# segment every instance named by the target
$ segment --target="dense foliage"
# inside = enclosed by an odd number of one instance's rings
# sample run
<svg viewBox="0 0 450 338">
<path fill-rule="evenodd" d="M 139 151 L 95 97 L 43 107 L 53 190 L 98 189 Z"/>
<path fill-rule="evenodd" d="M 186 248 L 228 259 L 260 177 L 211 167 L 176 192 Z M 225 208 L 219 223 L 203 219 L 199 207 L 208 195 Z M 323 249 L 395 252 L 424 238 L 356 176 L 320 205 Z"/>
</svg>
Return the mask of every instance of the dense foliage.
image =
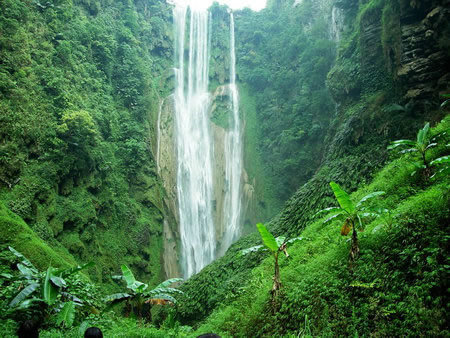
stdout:
<svg viewBox="0 0 450 338">
<path fill-rule="evenodd" d="M 232 245 L 226 254 L 183 283 L 178 290 L 169 286 L 178 279 L 162 281 L 162 230 L 165 194 L 159 183 L 151 150 L 155 150 L 155 124 L 160 98 L 170 94 L 173 55 L 170 6 L 160 0 L 25 0 L 0 0 L 0 336 L 11 337 L 25 318 L 40 321 L 41 337 L 80 337 L 88 326 L 99 326 L 107 337 L 193 337 L 210 331 L 226 336 L 449 336 L 448 319 L 450 164 L 449 72 L 448 9 L 445 1 L 373 0 L 271 0 L 267 9 L 257 13 L 246 10 L 236 12 L 236 47 L 241 116 L 245 119 L 245 168 L 254 187 L 261 218 L 273 215 L 286 200 L 282 213 Z M 229 15 L 226 7 L 215 4 L 212 9 L 210 83 L 211 90 L 228 81 Z M 336 13 L 342 13 L 338 36 L 331 32 Z M 210 118 L 219 126 L 227 127 L 219 110 Z M 334 204 L 327 216 L 319 210 Z M 111 305 L 125 299 L 125 307 Z"/>
<path fill-rule="evenodd" d="M 139 267 L 139 275 L 152 276 L 154 284 L 160 279 L 161 222 L 161 195 L 150 150 L 153 145 L 152 127 L 159 102 L 158 96 L 169 91 L 164 86 L 172 55 L 171 30 L 168 21 L 170 10 L 162 1 L 73 1 L 60 0 L 53 2 L 7 0 L 0 3 L 0 172 L 0 200 L 12 211 L 22 218 L 37 236 L 52 247 L 85 262 L 96 259 L 97 264 L 88 271 L 92 279 L 101 282 L 110 282 L 111 271 L 119 271 L 119 262 Z M 21 251 L 27 250 L 39 266 L 46 265 L 51 256 L 37 253 L 39 247 L 33 242 L 14 242 L 14 234 L 9 233 L 6 224 L 2 222 L 0 230 L 2 239 Z"/>
<path fill-rule="evenodd" d="M 256 136 L 258 143 L 258 152 L 262 158 L 263 174 L 269 182 L 267 189 L 283 202 L 302 184 L 308 180 L 319 166 L 324 148 L 324 138 L 331 118 L 335 110 L 335 106 L 325 85 L 326 76 L 335 59 L 335 42 L 330 34 L 330 25 L 327 19 L 331 14 L 331 7 L 322 10 L 319 5 L 306 1 L 294 9 L 289 1 L 281 8 L 274 6 L 258 13 L 245 11 L 237 15 L 237 55 L 239 80 L 250 87 L 250 95 L 255 98 L 257 115 L 255 123 L 258 128 Z M 249 109 L 243 101 L 243 110 Z"/>
</svg>

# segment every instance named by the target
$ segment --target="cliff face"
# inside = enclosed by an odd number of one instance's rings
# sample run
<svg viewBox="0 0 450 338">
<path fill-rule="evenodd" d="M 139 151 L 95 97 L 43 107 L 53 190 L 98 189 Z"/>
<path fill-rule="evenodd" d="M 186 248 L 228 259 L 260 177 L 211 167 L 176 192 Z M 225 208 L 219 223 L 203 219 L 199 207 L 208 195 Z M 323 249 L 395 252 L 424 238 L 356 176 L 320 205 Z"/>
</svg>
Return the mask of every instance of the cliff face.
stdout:
<svg viewBox="0 0 450 338">
<path fill-rule="evenodd" d="M 326 85 L 336 105 L 333 110 L 314 110 L 315 114 L 325 114 L 322 124 L 329 123 L 321 140 L 321 151 L 311 152 L 319 159 L 316 169 L 286 203 L 281 213 L 270 222 L 271 229 L 276 235 L 297 236 L 314 221 L 314 215 L 319 209 L 336 204 L 329 185 L 330 180 L 337 182 L 347 191 L 353 191 L 370 181 L 374 173 L 384 165 L 389 157 L 386 148 L 390 141 L 403 138 L 414 139 L 417 131 L 427 120 L 434 124 L 441 120 L 445 112 L 440 109 L 439 93 L 450 91 L 449 75 L 448 20 L 448 1 L 363 1 L 341 0 L 333 3 L 341 14 L 337 55 L 332 65 L 326 71 Z M 297 1 L 297 16 L 293 16 L 292 2 L 288 1 L 271 11 L 255 14 L 243 13 L 238 28 L 240 36 L 239 79 L 250 87 L 250 93 L 268 105 L 244 104 L 244 111 L 256 106 L 257 126 L 262 129 L 265 120 L 271 121 L 271 137 L 258 131 L 257 138 L 266 140 L 267 149 L 274 151 L 285 135 L 304 142 L 294 143 L 302 156 L 311 149 L 300 130 L 290 133 L 290 127 L 295 126 L 298 120 L 289 120 L 288 127 L 282 124 L 286 116 L 292 116 L 293 102 L 307 111 L 303 101 L 297 99 L 308 93 L 308 102 L 314 101 L 318 92 L 310 90 L 309 78 L 305 79 L 300 72 L 293 72 L 301 84 L 297 87 L 288 69 L 299 69 L 294 60 L 298 60 L 301 49 L 289 49 L 294 38 L 303 42 L 303 50 L 310 48 L 307 38 L 293 29 L 311 21 L 312 1 Z M 202 299 L 215 299 L 229 293 L 241 301 L 235 290 L 245 283 L 255 263 L 249 257 L 237 258 L 240 250 L 260 243 L 256 236 L 247 236 L 238 241 L 223 258 L 212 264 L 205 273 L 201 273 L 184 285 L 186 292 L 195 296 L 196 302 L 190 302 L 182 309 L 180 317 L 192 322 L 204 319 L 203 313 L 212 313 L 218 302 L 202 302 Z M 285 177 L 298 177 L 311 162 L 303 161 L 297 171 Z M 212 286 L 199 291 L 196 284 L 211 280 Z M 270 73 L 271 67 L 283 74 L 281 81 Z M 263 153 L 267 166 L 275 165 L 268 160 L 272 154 Z M 317 26 L 308 32 L 315 35 L 321 29 Z M 310 126 L 310 120 L 302 120 L 301 126 Z M 291 299 L 282 299 L 287 309 Z M 270 18 L 271 25 L 264 26 L 265 20 Z M 279 95 L 268 101 L 274 92 Z M 310 77 L 315 76 L 316 72 L 306 74 Z M 313 59 L 314 54 L 310 52 L 308 58 Z M 277 35 L 280 39 L 268 39 Z M 265 29 L 254 29 L 260 25 Z M 306 255 L 316 255 L 307 251 Z"/>
</svg>

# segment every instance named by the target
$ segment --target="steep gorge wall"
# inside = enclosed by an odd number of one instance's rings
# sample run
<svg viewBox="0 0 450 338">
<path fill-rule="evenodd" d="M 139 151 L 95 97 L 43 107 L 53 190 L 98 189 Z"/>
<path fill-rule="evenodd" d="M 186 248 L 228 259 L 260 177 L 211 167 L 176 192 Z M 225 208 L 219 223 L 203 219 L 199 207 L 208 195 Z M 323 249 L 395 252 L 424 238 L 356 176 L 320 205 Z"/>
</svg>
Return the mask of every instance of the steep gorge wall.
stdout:
<svg viewBox="0 0 450 338">
<path fill-rule="evenodd" d="M 1 242 L 22 251 L 39 267 L 62 264 L 57 257 L 71 264 L 94 261 L 96 265 L 87 272 L 92 280 L 110 287 L 113 283 L 110 276 L 120 272 L 120 264 L 128 264 L 140 278 L 154 284 L 162 278 L 163 191 L 156 174 L 156 165 L 151 153 L 153 146 L 154 124 L 158 111 L 158 97 L 165 97 L 170 90 L 167 72 L 172 62 L 170 8 L 162 1 L 69 1 L 61 0 L 44 3 L 7 0 L 0 3 L 0 178 L 0 200 L 10 211 L 2 208 Z M 7 221 L 11 210 L 26 221 L 16 228 L 18 233 L 11 233 Z M 25 237 L 30 239 L 25 241 L 17 240 Z"/>
<path fill-rule="evenodd" d="M 427 121 L 434 123 L 441 120 L 445 112 L 440 109 L 439 93 L 449 92 L 448 63 L 443 64 L 441 60 L 449 60 L 450 56 L 446 37 L 449 27 L 446 18 L 448 2 L 370 1 L 359 2 L 342 0 L 333 2 L 344 15 L 336 59 L 326 72 L 327 87 L 338 106 L 336 110 L 328 111 L 328 125 L 321 139 L 323 146 L 322 151 L 311 153 L 320 157 L 315 171 L 310 179 L 297 190 L 287 202 L 281 213 L 270 221 L 270 229 L 277 235 L 297 236 L 314 220 L 313 216 L 317 211 L 335 203 L 328 183 L 335 180 L 348 191 L 352 191 L 368 182 L 379 168 L 383 166 L 388 158 L 386 147 L 391 140 L 402 138 L 414 138 L 417 131 Z M 255 233 L 243 238 L 233 245 L 224 257 L 211 264 L 202 272 L 185 283 L 183 288 L 190 297 L 180 310 L 180 318 L 186 322 L 195 324 L 204 319 L 221 303 L 219 299 L 239 299 L 239 289 L 247 283 L 251 271 L 259 262 L 260 256 L 241 256 L 240 250 L 259 244 L 260 240 Z M 249 20 L 249 27 L 253 27 L 251 34 L 253 42 L 241 47 L 241 62 L 259 65 L 258 60 L 265 49 L 280 72 L 290 59 L 285 57 L 289 51 L 287 41 L 281 54 L 272 51 L 280 45 L 269 45 L 266 40 L 273 32 L 266 30 L 257 31 L 254 21 Z M 240 79 L 267 95 L 279 85 L 267 72 L 271 64 L 266 60 L 263 67 L 258 67 L 255 73 L 243 73 L 250 68 L 241 64 Z M 270 18 L 274 32 L 279 34 L 275 22 L 282 22 L 287 28 L 293 3 L 288 1 L 283 6 L 265 13 L 242 13 L 242 19 L 254 16 L 252 20 L 262 23 Z M 293 37 L 286 30 L 280 38 L 290 42 Z M 299 25 L 308 19 L 299 14 L 294 22 Z M 266 109 L 260 105 L 255 114 L 262 114 Z M 296 7 L 298 11 L 308 4 L 306 0 Z M 273 123 L 274 130 L 280 133 L 284 130 Z M 295 97 L 301 97 L 302 91 L 291 93 Z M 245 21 L 241 20 L 240 30 L 244 29 Z M 408 76 L 402 76 L 404 69 L 408 69 Z M 303 81 L 302 74 L 293 73 Z M 264 46 L 257 50 L 254 43 Z M 200 284 L 209 286 L 199 290 Z M 283 80 L 288 81 L 289 77 L 283 76 Z M 410 95 L 412 91 L 421 95 Z M 264 75 L 273 80 L 268 82 Z M 286 104 L 279 109 L 290 107 Z"/>
</svg>

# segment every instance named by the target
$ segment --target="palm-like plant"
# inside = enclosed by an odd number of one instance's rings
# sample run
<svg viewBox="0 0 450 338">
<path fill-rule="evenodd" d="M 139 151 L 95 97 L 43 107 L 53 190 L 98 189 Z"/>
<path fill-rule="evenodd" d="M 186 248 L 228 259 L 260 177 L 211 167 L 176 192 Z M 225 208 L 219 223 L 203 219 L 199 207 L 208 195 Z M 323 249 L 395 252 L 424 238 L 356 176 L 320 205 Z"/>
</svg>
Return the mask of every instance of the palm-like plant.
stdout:
<svg viewBox="0 0 450 338">
<path fill-rule="evenodd" d="M 369 209 L 366 205 L 367 201 L 377 196 L 383 195 L 384 191 L 379 191 L 371 193 L 365 196 L 355 204 L 350 197 L 336 182 L 330 182 L 330 185 L 339 204 L 339 207 L 330 207 L 319 211 L 316 215 L 325 213 L 329 213 L 332 215 L 323 222 L 326 223 L 332 221 L 330 220 L 339 219 L 343 220 L 341 228 L 341 235 L 347 236 L 352 229 L 352 234 L 351 247 L 349 256 L 350 262 L 356 260 L 359 254 L 359 247 L 357 231 L 363 229 L 363 225 L 362 220 L 365 218 L 374 217 L 378 217 L 383 210 L 377 210 Z"/>
<path fill-rule="evenodd" d="M 161 305 L 176 304 L 176 300 L 173 296 L 178 293 L 179 294 L 184 293 L 177 289 L 169 287 L 171 284 L 179 282 L 183 280 L 182 278 L 175 278 L 169 279 L 161 283 L 153 289 L 149 290 L 148 284 L 136 280 L 131 270 L 125 265 L 121 265 L 122 275 L 120 276 L 113 276 L 113 278 L 126 281 L 128 292 L 126 293 L 118 293 L 107 296 L 105 301 L 113 303 L 126 301 L 129 306 L 131 306 L 131 311 L 140 318 L 147 316 L 150 321 L 151 319 L 151 315 L 150 311 L 145 311 L 144 306 L 145 302 L 151 306 L 156 304 Z"/>
<path fill-rule="evenodd" d="M 72 326 L 75 316 L 75 305 L 82 306 L 83 302 L 79 299 L 71 295 L 68 289 L 68 285 L 66 278 L 80 271 L 93 265 L 93 263 L 89 263 L 78 267 L 67 269 L 57 269 L 50 266 L 45 272 L 39 272 L 27 258 L 13 248 L 9 247 L 10 251 L 22 261 L 16 265 L 21 274 L 18 278 L 10 275 L 10 281 L 19 281 L 21 286 L 21 290 L 10 302 L 9 307 L 15 310 L 26 310 L 35 305 L 39 306 L 43 313 L 49 314 L 57 313 L 56 321 L 58 325 L 62 324 L 67 327 Z"/>
<path fill-rule="evenodd" d="M 429 176 L 430 172 L 430 164 L 428 161 L 426 154 L 428 150 L 436 146 L 438 144 L 431 141 L 429 134 L 430 128 L 430 124 L 426 123 L 424 127 L 418 131 L 417 136 L 415 141 L 411 140 L 403 139 L 394 141 L 388 146 L 387 150 L 392 150 L 399 147 L 406 148 L 400 152 L 403 153 L 418 153 L 420 158 L 420 162 L 414 162 L 415 166 L 419 169 L 425 169 L 425 176 Z"/>
<path fill-rule="evenodd" d="M 274 302 L 282 285 L 281 282 L 279 266 L 279 255 L 281 252 L 285 254 L 286 257 L 290 257 L 287 251 L 287 244 L 302 239 L 299 237 L 288 240 L 283 236 L 275 238 L 267 229 L 262 223 L 257 223 L 257 227 L 264 245 L 260 245 L 249 248 L 242 251 L 242 254 L 245 255 L 251 252 L 262 250 L 267 250 L 271 253 L 274 258 L 274 269 L 273 286 L 271 291 L 272 295 L 272 302 Z"/>
</svg>

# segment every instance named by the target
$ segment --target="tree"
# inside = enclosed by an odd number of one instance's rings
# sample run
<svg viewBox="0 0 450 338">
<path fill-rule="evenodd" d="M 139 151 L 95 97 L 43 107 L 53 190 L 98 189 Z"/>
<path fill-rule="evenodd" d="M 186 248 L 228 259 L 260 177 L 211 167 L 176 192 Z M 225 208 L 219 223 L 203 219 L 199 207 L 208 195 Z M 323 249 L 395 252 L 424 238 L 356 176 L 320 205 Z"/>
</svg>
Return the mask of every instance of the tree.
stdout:
<svg viewBox="0 0 450 338">
<path fill-rule="evenodd" d="M 243 250 L 241 253 L 245 255 L 251 252 L 268 249 L 274 258 L 274 269 L 273 286 L 271 291 L 272 297 L 272 302 L 275 303 L 275 300 L 282 286 L 280 275 L 279 262 L 279 253 L 282 252 L 284 253 L 286 257 L 290 257 L 287 251 L 287 244 L 301 239 L 303 238 L 299 237 L 286 241 L 286 238 L 282 236 L 275 238 L 267 229 L 262 223 L 258 223 L 257 226 L 259 232 L 265 248 L 261 245 L 256 246 Z"/>
<path fill-rule="evenodd" d="M 128 289 L 128 293 L 118 293 L 107 296 L 106 301 L 111 303 L 126 301 L 127 305 L 131 306 L 131 312 L 140 318 L 147 316 L 150 321 L 151 319 L 151 311 L 144 308 L 144 304 L 155 305 L 167 305 L 176 303 L 176 299 L 172 296 L 177 293 L 182 294 L 183 292 L 177 289 L 169 287 L 169 285 L 182 281 L 182 278 L 175 278 L 169 279 L 161 283 L 153 289 L 148 290 L 149 285 L 136 280 L 131 270 L 125 265 L 121 265 L 122 276 L 113 276 L 114 279 L 125 280 Z"/>
<path fill-rule="evenodd" d="M 371 193 L 365 196 L 358 202 L 356 204 L 351 200 L 349 195 L 335 182 L 330 182 L 331 187 L 340 207 L 330 207 L 319 211 L 316 215 L 324 213 L 332 213 L 332 215 L 323 222 L 326 223 L 334 219 L 342 219 L 344 221 L 341 227 L 341 236 L 347 236 L 352 229 L 352 234 L 351 247 L 349 256 L 350 264 L 357 259 L 359 252 L 359 244 L 358 240 L 357 229 L 363 229 L 362 219 L 372 217 L 378 217 L 383 210 L 375 210 L 367 208 L 365 202 L 377 196 L 383 195 L 386 192 L 379 191 Z"/>
</svg>

